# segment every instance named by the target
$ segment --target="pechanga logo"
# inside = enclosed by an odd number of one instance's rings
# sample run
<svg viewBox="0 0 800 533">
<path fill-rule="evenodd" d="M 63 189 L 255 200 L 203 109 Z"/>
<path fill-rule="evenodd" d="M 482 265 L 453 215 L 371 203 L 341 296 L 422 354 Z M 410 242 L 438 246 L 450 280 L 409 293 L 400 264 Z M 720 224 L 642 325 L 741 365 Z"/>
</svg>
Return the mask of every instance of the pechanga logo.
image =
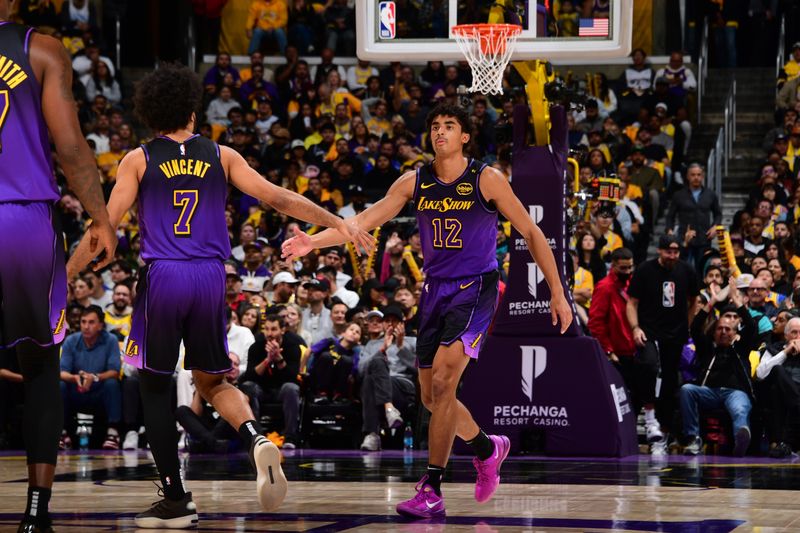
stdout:
<svg viewBox="0 0 800 533">
<path fill-rule="evenodd" d="M 528 397 L 529 401 L 533 401 L 533 380 L 537 378 L 544 372 L 547 362 L 547 353 L 546 348 L 539 346 L 520 346 L 522 353 L 522 367 L 521 382 L 523 393 Z"/>
<path fill-rule="evenodd" d="M 535 262 L 529 262 L 528 265 L 528 290 L 531 296 L 537 298 L 538 289 L 538 285 L 544 280 L 544 274 Z"/>
<path fill-rule="evenodd" d="M 493 421 L 495 426 L 533 426 L 546 427 L 551 426 L 568 427 L 569 423 L 566 407 L 555 405 L 533 404 L 533 382 L 543 374 L 547 366 L 547 349 L 542 346 L 519 346 L 522 352 L 521 365 L 521 390 L 528 399 L 530 403 L 519 405 L 493 405 Z"/>
<path fill-rule="evenodd" d="M 542 205 L 529 205 L 529 214 L 534 223 L 538 225 L 543 221 L 544 215 L 544 210 Z M 515 251 L 528 251 L 527 243 L 524 238 L 518 237 L 514 239 Z M 554 250 L 556 249 L 556 244 L 555 239 L 545 236 L 549 246 Z"/>
<path fill-rule="evenodd" d="M 469 183 L 462 183 L 462 184 L 457 185 L 456 190 L 459 195 L 468 195 L 472 193 L 473 191 L 473 185 Z"/>
<path fill-rule="evenodd" d="M 523 316 L 539 314 L 550 314 L 550 301 L 538 298 L 538 287 L 544 279 L 544 274 L 535 262 L 528 262 L 528 292 L 535 299 L 531 300 L 515 301 L 513 300 L 509 302 L 509 316 Z"/>
<path fill-rule="evenodd" d="M 529 205 L 529 211 L 531 219 L 533 220 L 535 224 L 539 224 L 543 219 L 543 206 L 539 205 Z"/>
<path fill-rule="evenodd" d="M 470 209 L 475 202 L 471 201 L 454 200 L 453 198 L 449 197 L 439 200 L 427 200 L 424 196 L 420 198 L 417 208 L 417 211 L 421 212 L 427 210 L 442 212 L 463 210 L 465 211 Z"/>
</svg>

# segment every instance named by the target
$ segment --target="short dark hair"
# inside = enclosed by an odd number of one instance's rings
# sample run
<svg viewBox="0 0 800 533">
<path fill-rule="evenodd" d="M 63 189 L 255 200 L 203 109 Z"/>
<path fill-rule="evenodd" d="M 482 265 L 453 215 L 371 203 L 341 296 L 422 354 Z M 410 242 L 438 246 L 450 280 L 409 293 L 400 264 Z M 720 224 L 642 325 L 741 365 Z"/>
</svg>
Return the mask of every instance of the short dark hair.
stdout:
<svg viewBox="0 0 800 533">
<path fill-rule="evenodd" d="M 460 106 L 444 102 L 435 106 L 428 114 L 426 120 L 426 127 L 428 132 L 430 132 L 432 123 L 436 118 L 441 116 L 446 117 L 452 117 L 456 119 L 461 127 L 462 133 L 471 133 L 471 125 L 469 115 L 465 109 Z"/>
<path fill-rule="evenodd" d="M 80 280 L 84 281 L 88 286 L 89 288 L 93 290 L 94 288 L 94 280 L 85 272 L 80 274 Z"/>
<path fill-rule="evenodd" d="M 285 328 L 285 323 L 284 318 L 277 314 L 272 313 L 267 315 L 264 319 L 264 323 L 269 322 L 277 322 L 279 326 L 281 329 Z"/>
<path fill-rule="evenodd" d="M 773 280 L 774 282 L 774 276 L 771 271 L 767 268 L 766 267 L 758 270 L 759 271 L 754 274 L 757 276 L 763 271 L 765 271 L 769 273 Z"/>
<path fill-rule="evenodd" d="M 633 259 L 633 255 L 632 251 L 624 247 L 615 249 L 611 253 L 610 258 L 613 263 L 620 260 L 626 260 Z"/>
<path fill-rule="evenodd" d="M 81 318 L 90 314 L 95 314 L 98 318 L 99 321 L 102 325 L 104 322 L 104 312 L 99 306 L 95 305 L 90 305 L 83 309 L 81 314 Z"/>
<path fill-rule="evenodd" d="M 109 269 L 117 267 L 124 272 L 130 275 L 133 275 L 133 270 L 130 264 L 123 260 L 118 260 L 113 262 L 109 265 Z"/>
<path fill-rule="evenodd" d="M 134 101 L 135 112 L 145 125 L 156 132 L 172 132 L 184 127 L 189 123 L 193 113 L 199 112 L 203 91 L 200 80 L 196 73 L 190 69 L 178 63 L 162 63 L 159 68 L 143 77 L 136 86 Z"/>
<path fill-rule="evenodd" d="M 323 266 L 317 270 L 318 273 L 322 275 L 329 276 L 335 279 L 337 274 L 337 270 L 335 267 L 331 266 Z"/>
</svg>

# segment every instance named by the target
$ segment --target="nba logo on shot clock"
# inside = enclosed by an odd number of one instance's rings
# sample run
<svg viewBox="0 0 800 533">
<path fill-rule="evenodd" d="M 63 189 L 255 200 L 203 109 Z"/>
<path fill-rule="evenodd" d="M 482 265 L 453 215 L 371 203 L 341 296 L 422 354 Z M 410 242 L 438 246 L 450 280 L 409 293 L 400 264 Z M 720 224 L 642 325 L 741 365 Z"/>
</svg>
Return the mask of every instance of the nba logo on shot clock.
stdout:
<svg viewBox="0 0 800 533">
<path fill-rule="evenodd" d="M 382 39 L 394 39 L 396 35 L 396 26 L 395 15 L 396 11 L 395 6 L 395 2 L 391 1 L 379 2 L 379 37 Z"/>
</svg>

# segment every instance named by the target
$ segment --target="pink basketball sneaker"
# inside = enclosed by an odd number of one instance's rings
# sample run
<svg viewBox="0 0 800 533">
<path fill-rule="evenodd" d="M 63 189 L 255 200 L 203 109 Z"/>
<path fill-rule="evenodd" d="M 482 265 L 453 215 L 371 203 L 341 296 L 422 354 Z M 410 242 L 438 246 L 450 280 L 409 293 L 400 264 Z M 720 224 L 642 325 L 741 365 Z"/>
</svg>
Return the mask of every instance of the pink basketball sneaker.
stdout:
<svg viewBox="0 0 800 533">
<path fill-rule="evenodd" d="M 408 517 L 418 519 L 426 519 L 442 517 L 446 516 L 444 501 L 443 497 L 436 495 L 432 487 L 427 484 L 427 474 L 418 483 L 415 488 L 417 495 L 412 498 L 397 505 L 396 509 L 399 514 Z"/>
<path fill-rule="evenodd" d="M 500 483 L 500 478 L 499 471 L 510 450 L 510 440 L 505 436 L 489 435 L 494 445 L 494 453 L 488 459 L 481 461 L 477 457 L 473 458 L 473 463 L 477 471 L 477 479 L 475 489 L 475 498 L 477 502 L 482 503 L 488 501 L 493 495 Z"/>
</svg>

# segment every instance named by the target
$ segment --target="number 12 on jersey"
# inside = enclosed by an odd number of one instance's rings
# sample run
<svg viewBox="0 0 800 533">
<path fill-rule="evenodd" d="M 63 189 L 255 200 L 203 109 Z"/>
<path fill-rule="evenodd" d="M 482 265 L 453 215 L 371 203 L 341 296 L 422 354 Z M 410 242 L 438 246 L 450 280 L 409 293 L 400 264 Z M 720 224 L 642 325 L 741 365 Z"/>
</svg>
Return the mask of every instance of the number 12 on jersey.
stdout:
<svg viewBox="0 0 800 533">
<path fill-rule="evenodd" d="M 198 203 L 198 190 L 175 190 L 173 193 L 173 207 L 181 209 L 178 219 L 174 225 L 174 234 L 177 236 L 191 236 L 191 222 Z"/>
<path fill-rule="evenodd" d="M 462 229 L 462 224 L 458 219 L 452 218 L 435 218 L 431 221 L 433 228 L 433 248 L 458 249 L 463 248 L 463 243 L 459 236 Z"/>
</svg>

